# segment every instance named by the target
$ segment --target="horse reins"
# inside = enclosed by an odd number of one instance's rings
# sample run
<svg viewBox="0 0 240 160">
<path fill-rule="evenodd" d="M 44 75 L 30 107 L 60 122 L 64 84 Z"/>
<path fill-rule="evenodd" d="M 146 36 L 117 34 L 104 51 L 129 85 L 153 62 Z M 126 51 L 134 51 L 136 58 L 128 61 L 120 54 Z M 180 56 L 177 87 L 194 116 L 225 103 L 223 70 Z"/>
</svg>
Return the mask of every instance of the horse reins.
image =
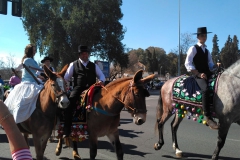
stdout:
<svg viewBox="0 0 240 160">
<path fill-rule="evenodd" d="M 64 94 L 67 95 L 67 92 L 66 92 L 61 89 L 60 93 L 58 94 L 55 90 L 54 88 L 53 90 L 56 97 L 55 103 L 59 103 L 58 102 L 59 97 L 63 96 Z M 53 89 L 54 87 L 54 85 L 56 84 L 50 84 Z M 61 88 L 60 86 L 59 88 Z"/>
<path fill-rule="evenodd" d="M 147 111 L 148 110 L 144 110 L 142 111 L 138 109 L 131 107 L 130 106 L 125 104 L 124 101 L 127 96 L 131 91 L 132 93 L 133 98 L 134 96 L 134 104 L 135 102 L 135 98 L 132 88 L 134 86 L 133 81 L 130 81 L 130 82 L 129 86 L 128 91 L 125 95 L 122 101 L 121 99 L 120 99 L 112 94 L 111 95 L 116 99 L 123 104 L 124 104 L 125 108 L 127 108 L 133 111 L 131 112 L 135 114 L 136 113 L 146 113 Z M 105 87 L 101 85 L 102 89 L 103 88 L 108 92 L 110 91 Z"/>
</svg>

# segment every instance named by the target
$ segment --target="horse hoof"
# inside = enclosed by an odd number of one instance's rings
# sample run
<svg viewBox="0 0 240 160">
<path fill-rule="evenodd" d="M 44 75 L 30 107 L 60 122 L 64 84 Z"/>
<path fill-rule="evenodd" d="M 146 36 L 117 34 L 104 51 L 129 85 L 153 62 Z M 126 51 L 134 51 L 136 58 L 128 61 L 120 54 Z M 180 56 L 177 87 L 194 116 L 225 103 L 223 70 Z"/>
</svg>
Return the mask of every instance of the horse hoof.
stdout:
<svg viewBox="0 0 240 160">
<path fill-rule="evenodd" d="M 181 150 L 177 149 L 176 150 L 176 157 L 178 158 L 182 158 L 183 157 L 182 153 L 183 154 Z"/>
<path fill-rule="evenodd" d="M 75 155 L 74 158 L 74 160 L 81 160 L 81 157 L 79 155 Z"/>
<path fill-rule="evenodd" d="M 59 156 L 61 154 L 61 150 L 56 149 L 55 154 L 57 156 Z"/>
<path fill-rule="evenodd" d="M 161 147 L 160 147 L 159 143 L 155 143 L 154 146 L 155 151 L 156 150 L 160 150 Z"/>
</svg>

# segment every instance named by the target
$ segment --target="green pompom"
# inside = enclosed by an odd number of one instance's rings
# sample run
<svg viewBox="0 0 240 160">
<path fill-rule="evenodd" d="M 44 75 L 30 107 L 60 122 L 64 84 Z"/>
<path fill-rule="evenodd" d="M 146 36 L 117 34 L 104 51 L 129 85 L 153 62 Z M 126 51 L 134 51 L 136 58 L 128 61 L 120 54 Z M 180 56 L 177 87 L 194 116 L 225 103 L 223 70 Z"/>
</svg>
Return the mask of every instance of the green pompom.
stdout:
<svg viewBox="0 0 240 160">
<path fill-rule="evenodd" d="M 199 118 L 202 119 L 204 118 L 204 115 L 200 115 Z"/>
<path fill-rule="evenodd" d="M 199 107 L 197 110 L 197 113 L 201 113 L 201 109 Z"/>
<path fill-rule="evenodd" d="M 178 117 L 182 117 L 182 114 L 178 114 Z"/>
<path fill-rule="evenodd" d="M 179 108 L 180 104 L 176 103 L 176 108 Z"/>
<path fill-rule="evenodd" d="M 202 119 L 198 119 L 198 123 L 202 123 Z"/>
</svg>

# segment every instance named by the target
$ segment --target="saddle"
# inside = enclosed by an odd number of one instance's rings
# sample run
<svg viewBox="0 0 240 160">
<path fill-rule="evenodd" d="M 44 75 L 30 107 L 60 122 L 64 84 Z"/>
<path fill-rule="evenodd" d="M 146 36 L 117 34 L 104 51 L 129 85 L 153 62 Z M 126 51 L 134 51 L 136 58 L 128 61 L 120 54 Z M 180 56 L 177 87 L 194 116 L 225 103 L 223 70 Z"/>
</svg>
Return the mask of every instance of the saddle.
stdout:
<svg viewBox="0 0 240 160">
<path fill-rule="evenodd" d="M 73 110 L 72 129 L 71 136 L 72 141 L 80 141 L 80 142 L 86 139 L 87 139 L 88 134 L 87 129 L 87 113 L 91 111 L 92 109 L 92 103 L 94 95 L 98 92 L 101 87 L 100 85 L 96 85 L 94 84 L 88 89 L 83 91 L 80 96 L 75 109 Z M 63 133 L 64 123 L 64 110 L 61 110 L 61 112 L 59 116 L 60 120 L 60 123 L 58 127 L 58 136 L 56 137 L 62 137 Z M 70 92 L 71 91 L 67 92 L 70 93 Z"/>
<path fill-rule="evenodd" d="M 200 87 L 198 85 L 193 76 L 188 76 L 184 75 L 179 77 L 175 80 L 173 87 L 173 92 L 172 100 L 176 102 L 190 105 L 202 107 L 202 95 Z M 214 75 L 209 79 L 208 84 L 210 105 L 212 105 L 212 101 L 215 91 L 217 77 L 215 77 Z"/>
<path fill-rule="evenodd" d="M 198 122 L 201 123 L 206 124 L 206 120 L 205 122 L 204 117 L 202 106 L 202 95 L 201 90 L 194 78 L 193 76 L 189 76 L 183 75 L 179 77 L 178 77 L 173 84 L 172 93 L 172 100 L 174 103 L 172 104 L 174 108 L 173 113 L 177 113 L 179 117 L 185 118 L 185 114 L 189 120 L 190 118 L 191 120 L 191 116 L 193 116 L 193 120 Z M 218 73 L 212 75 L 208 82 L 209 96 L 210 113 L 213 115 L 211 116 L 216 118 L 215 110 L 213 107 L 213 99 L 218 87 L 218 80 L 222 72 L 218 72 Z"/>
</svg>

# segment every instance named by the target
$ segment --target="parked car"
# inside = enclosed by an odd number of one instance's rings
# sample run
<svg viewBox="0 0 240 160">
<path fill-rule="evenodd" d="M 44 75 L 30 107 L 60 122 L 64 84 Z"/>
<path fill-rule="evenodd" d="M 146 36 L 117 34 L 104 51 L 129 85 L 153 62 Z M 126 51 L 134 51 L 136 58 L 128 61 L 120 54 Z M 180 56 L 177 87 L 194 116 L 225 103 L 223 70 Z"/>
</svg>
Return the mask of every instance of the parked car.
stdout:
<svg viewBox="0 0 240 160">
<path fill-rule="evenodd" d="M 155 85 L 155 89 L 161 89 L 164 83 L 165 82 L 160 82 Z"/>
</svg>

